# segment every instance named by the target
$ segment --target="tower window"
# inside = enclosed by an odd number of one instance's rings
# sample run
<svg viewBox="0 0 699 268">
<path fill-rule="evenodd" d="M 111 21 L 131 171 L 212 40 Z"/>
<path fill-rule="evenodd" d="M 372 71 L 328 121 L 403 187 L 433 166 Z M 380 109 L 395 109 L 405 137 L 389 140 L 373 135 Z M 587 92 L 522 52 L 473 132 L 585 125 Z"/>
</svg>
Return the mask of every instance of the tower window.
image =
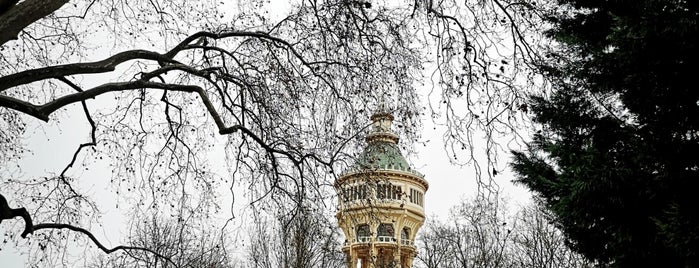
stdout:
<svg viewBox="0 0 699 268">
<path fill-rule="evenodd" d="M 376 185 L 376 198 L 379 199 L 384 199 L 401 200 L 402 190 L 401 186 L 395 185 L 388 183 L 380 183 Z"/>
<path fill-rule="evenodd" d="M 404 227 L 401 232 L 401 239 L 405 240 L 409 240 L 410 238 L 410 228 L 406 227 Z"/>
<path fill-rule="evenodd" d="M 376 189 L 376 195 L 377 199 L 382 199 L 386 198 L 385 186 L 387 186 L 384 184 L 377 184 Z"/>
<path fill-rule="evenodd" d="M 361 224 L 356 227 L 356 236 L 357 242 L 368 242 L 371 235 L 370 225 L 366 224 Z"/>
<path fill-rule="evenodd" d="M 384 242 L 394 241 L 393 239 L 395 235 L 393 224 L 389 223 L 381 223 L 378 228 L 377 235 L 379 241 Z"/>
<path fill-rule="evenodd" d="M 367 194 L 367 186 L 365 185 L 358 185 L 357 187 L 358 195 L 358 199 L 366 199 L 368 195 Z"/>
<path fill-rule="evenodd" d="M 392 185 L 391 188 L 391 199 L 398 200 L 402 199 L 401 198 L 402 190 L 400 186 L 396 185 Z"/>
<path fill-rule="evenodd" d="M 410 202 L 418 205 L 423 206 L 423 194 L 421 191 L 414 189 L 411 188 L 410 191 Z"/>
<path fill-rule="evenodd" d="M 355 186 L 350 186 L 344 189 L 344 199 L 347 203 L 347 201 L 351 201 L 365 199 L 368 197 L 368 189 L 367 185 L 353 185 Z"/>
<path fill-rule="evenodd" d="M 381 236 L 393 236 L 394 234 L 394 232 L 393 225 L 389 223 L 381 223 L 379 227 L 378 234 Z"/>
</svg>

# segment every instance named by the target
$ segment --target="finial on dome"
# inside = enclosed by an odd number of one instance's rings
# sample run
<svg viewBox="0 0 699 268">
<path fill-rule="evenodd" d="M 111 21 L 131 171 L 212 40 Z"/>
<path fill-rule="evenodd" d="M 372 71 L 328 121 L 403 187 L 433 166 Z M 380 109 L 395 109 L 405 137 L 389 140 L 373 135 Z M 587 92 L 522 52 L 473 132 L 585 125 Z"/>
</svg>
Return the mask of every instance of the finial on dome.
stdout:
<svg viewBox="0 0 699 268">
<path fill-rule="evenodd" d="M 390 121 L 392 121 L 394 118 L 391 111 L 390 107 L 386 104 L 385 97 L 384 95 L 381 95 L 377 108 L 374 113 L 371 117 L 371 120 L 375 122 L 375 123 L 385 117 Z M 386 129 L 388 130 L 383 130 L 386 131 L 390 131 L 390 129 Z M 389 128 L 390 126 L 390 122 L 389 123 Z"/>
<path fill-rule="evenodd" d="M 390 110 L 387 106 L 384 95 L 381 95 L 378 105 L 377 109 L 375 112 L 375 114 L 390 114 Z"/>
<path fill-rule="evenodd" d="M 374 113 L 371 117 L 373 124 L 373 130 L 366 138 L 368 142 L 371 142 L 381 140 L 397 143 L 398 139 L 397 135 L 391 131 L 392 122 L 394 118 L 390 110 L 387 106 L 385 100 L 382 95 L 378 105 L 378 106 Z"/>
</svg>

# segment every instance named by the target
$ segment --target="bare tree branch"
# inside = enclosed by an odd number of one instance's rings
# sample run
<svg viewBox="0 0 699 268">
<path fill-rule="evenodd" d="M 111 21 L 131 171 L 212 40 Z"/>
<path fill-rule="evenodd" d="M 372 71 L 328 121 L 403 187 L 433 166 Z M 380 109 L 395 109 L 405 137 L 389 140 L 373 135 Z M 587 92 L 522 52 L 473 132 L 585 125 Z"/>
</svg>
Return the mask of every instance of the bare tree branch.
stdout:
<svg viewBox="0 0 699 268">
<path fill-rule="evenodd" d="M 36 231 L 43 229 L 67 229 L 87 235 L 90 240 L 100 249 L 104 252 L 108 254 L 112 253 L 119 250 L 127 251 L 132 250 L 139 250 L 148 252 L 158 257 L 166 260 L 170 263 L 176 267 L 179 267 L 171 259 L 156 252 L 150 249 L 142 247 L 128 246 L 120 245 L 112 248 L 108 248 L 101 243 L 91 232 L 83 228 L 74 226 L 69 224 L 51 223 L 42 223 L 34 225 L 33 230 Z"/>
<path fill-rule="evenodd" d="M 96 125 L 91 115 L 88 107 L 85 101 L 81 101 L 81 102 L 86 118 L 91 126 L 90 141 L 85 143 L 80 144 L 78 148 L 75 152 L 72 159 L 68 165 L 64 169 L 61 173 L 59 177 L 65 177 L 65 173 L 73 166 L 81 150 L 86 147 L 96 146 Z M 74 89 L 79 92 L 84 92 L 81 88 L 66 78 L 64 77 L 60 77 L 59 80 L 67 84 Z"/>
<path fill-rule="evenodd" d="M 51 78 L 56 78 L 79 74 L 90 74 L 114 71 L 115 67 L 120 64 L 130 60 L 142 59 L 160 61 L 171 61 L 171 57 L 167 57 L 158 53 L 144 50 L 129 50 L 114 55 L 106 59 L 100 61 L 84 63 L 77 63 L 32 69 L 9 75 L 0 77 L 0 91 L 2 91 L 16 86 Z"/>
<path fill-rule="evenodd" d="M 4 14 L 0 14 L 0 41 L 0 46 L 11 40 L 16 39 L 18 34 L 29 25 L 47 16 L 60 8 L 69 1 L 67 0 L 26 0 L 7 10 Z"/>
</svg>

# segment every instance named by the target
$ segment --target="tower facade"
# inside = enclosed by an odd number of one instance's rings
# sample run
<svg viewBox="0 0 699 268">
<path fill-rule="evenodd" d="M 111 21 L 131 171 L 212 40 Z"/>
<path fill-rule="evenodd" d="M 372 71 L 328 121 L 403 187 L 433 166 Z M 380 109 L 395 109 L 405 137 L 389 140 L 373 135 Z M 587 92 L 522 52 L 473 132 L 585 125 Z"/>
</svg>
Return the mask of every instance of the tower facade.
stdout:
<svg viewBox="0 0 699 268">
<path fill-rule="evenodd" d="M 346 254 L 348 267 L 356 268 L 359 263 L 362 268 L 410 268 L 417 251 L 413 241 L 415 235 L 424 222 L 424 195 L 428 188 L 428 184 L 423 175 L 410 167 L 398 148 L 398 137 L 391 129 L 393 117 L 389 112 L 380 110 L 371 117 L 373 124 L 372 129 L 366 138 L 367 145 L 354 164 L 337 179 L 334 186 L 338 194 L 339 210 L 336 216 L 346 238 L 342 251 Z"/>
</svg>

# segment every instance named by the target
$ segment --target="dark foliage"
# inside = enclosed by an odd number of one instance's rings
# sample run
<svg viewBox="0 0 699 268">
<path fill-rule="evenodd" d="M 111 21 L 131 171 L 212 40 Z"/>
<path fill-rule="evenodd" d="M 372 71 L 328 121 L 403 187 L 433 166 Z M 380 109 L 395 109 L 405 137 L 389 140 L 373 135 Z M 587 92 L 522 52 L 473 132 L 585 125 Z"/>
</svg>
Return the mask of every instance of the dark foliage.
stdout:
<svg viewBox="0 0 699 268">
<path fill-rule="evenodd" d="M 695 86 L 697 58 L 698 14 L 697 3 L 692 1 L 574 1 L 558 1 L 576 11 L 552 17 L 554 28 L 549 34 L 562 44 L 561 51 L 550 54 L 563 60 L 564 64 L 548 64 L 543 68 L 555 86 L 550 95 L 533 97 L 531 105 L 536 121 L 543 127 L 534 137 L 528 152 L 516 152 L 513 166 L 518 174 L 517 182 L 524 184 L 541 197 L 557 217 L 557 223 L 567 236 L 574 248 L 589 258 L 616 267 L 694 267 L 698 265 L 699 239 L 699 196 L 695 192 L 699 171 L 699 93 Z"/>
</svg>

